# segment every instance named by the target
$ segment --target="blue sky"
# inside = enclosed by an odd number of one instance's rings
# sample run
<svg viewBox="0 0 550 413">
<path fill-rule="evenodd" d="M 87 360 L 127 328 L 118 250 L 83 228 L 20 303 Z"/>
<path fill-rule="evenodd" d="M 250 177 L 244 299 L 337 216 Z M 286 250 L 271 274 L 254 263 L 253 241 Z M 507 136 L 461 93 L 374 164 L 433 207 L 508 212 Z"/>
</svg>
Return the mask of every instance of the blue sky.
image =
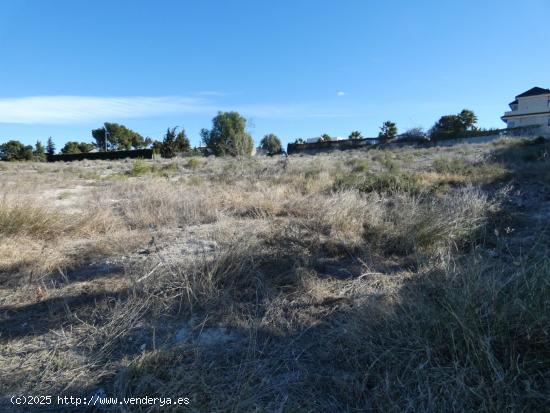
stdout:
<svg viewBox="0 0 550 413">
<path fill-rule="evenodd" d="M 320 1 L 299 0 L 259 1 L 104 1 L 4 0 L 0 4 L 0 142 L 15 138 L 29 144 L 52 135 L 59 148 L 67 140 L 92 141 L 90 131 L 106 121 L 122 123 L 144 135 L 159 139 L 168 126 L 184 126 L 194 146 L 199 143 L 199 129 L 209 126 L 217 110 L 238 110 L 250 120 L 250 131 L 257 143 L 265 133 L 275 132 L 284 142 L 325 133 L 345 137 L 353 130 L 361 130 L 365 136 L 375 136 L 383 120 L 395 120 L 400 131 L 413 127 L 429 128 L 440 116 L 467 108 L 475 110 L 481 127 L 503 127 L 500 117 L 514 96 L 534 86 L 550 87 L 550 4 L 549 0 L 499 1 L 358 0 Z"/>
</svg>

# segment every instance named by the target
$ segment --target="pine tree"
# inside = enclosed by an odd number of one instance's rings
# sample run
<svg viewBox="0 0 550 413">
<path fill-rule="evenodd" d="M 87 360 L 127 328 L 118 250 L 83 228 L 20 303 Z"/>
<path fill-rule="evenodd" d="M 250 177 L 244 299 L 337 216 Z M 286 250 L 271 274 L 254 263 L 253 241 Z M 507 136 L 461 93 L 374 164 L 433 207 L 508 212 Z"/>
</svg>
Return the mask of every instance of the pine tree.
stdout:
<svg viewBox="0 0 550 413">
<path fill-rule="evenodd" d="M 55 146 L 52 137 L 49 137 L 47 142 L 46 151 L 47 155 L 54 155 L 55 153 Z"/>
<path fill-rule="evenodd" d="M 172 128 L 168 128 L 165 137 L 164 137 L 160 151 L 162 158 L 173 158 L 175 155 L 175 147 L 176 131 L 176 127 Z"/>
<path fill-rule="evenodd" d="M 175 150 L 178 152 L 186 152 L 190 151 L 190 142 L 186 135 L 185 131 L 183 128 L 177 135 L 175 139 Z"/>
</svg>

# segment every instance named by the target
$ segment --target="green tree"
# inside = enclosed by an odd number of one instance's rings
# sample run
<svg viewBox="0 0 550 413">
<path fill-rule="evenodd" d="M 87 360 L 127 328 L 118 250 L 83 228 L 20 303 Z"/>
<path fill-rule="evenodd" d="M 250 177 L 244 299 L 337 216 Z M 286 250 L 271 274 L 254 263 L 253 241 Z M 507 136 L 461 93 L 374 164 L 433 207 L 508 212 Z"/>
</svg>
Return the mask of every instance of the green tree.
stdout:
<svg viewBox="0 0 550 413">
<path fill-rule="evenodd" d="M 319 137 L 319 142 L 323 142 L 330 141 L 332 140 L 331 136 L 327 134 L 322 134 L 320 138 Z"/>
<path fill-rule="evenodd" d="M 175 143 L 176 137 L 176 127 L 172 128 L 168 128 L 160 148 L 160 153 L 163 158 L 174 158 L 176 151 Z"/>
<path fill-rule="evenodd" d="M 263 137 L 260 143 L 260 147 L 265 150 L 270 154 L 277 154 L 281 152 L 282 148 L 282 144 L 280 140 L 276 135 L 271 133 L 272 134 L 268 134 Z"/>
<path fill-rule="evenodd" d="M 10 161 L 33 160 L 33 147 L 29 145 L 25 145 L 20 142 L 16 140 L 11 140 L 1 145 L 0 146 L 0 159 L 6 161 Z"/>
<path fill-rule="evenodd" d="M 152 142 L 150 139 L 146 140 L 138 133 L 121 124 L 105 122 L 102 128 L 92 130 L 92 135 L 95 141 L 97 147 L 101 150 L 115 151 L 118 150 L 128 150 L 132 148 L 136 149 L 145 147 Z"/>
<path fill-rule="evenodd" d="M 294 142 L 294 144 L 304 144 L 307 142 L 302 138 L 297 138 Z"/>
<path fill-rule="evenodd" d="M 473 111 L 467 109 L 463 109 L 458 115 L 462 125 L 462 128 L 464 128 L 464 130 L 472 130 L 476 129 L 475 125 L 478 121 L 477 117 Z"/>
<path fill-rule="evenodd" d="M 380 129 L 379 135 L 378 136 L 381 140 L 382 142 L 386 142 L 396 137 L 397 135 L 397 128 L 395 123 L 390 121 L 385 121 Z"/>
<path fill-rule="evenodd" d="M 430 137 L 433 139 L 442 139 L 449 138 L 462 131 L 462 124 L 460 120 L 457 115 L 444 115 L 433 126 L 430 131 Z"/>
<path fill-rule="evenodd" d="M 176 152 L 189 152 L 191 148 L 189 139 L 187 137 L 184 129 L 182 127 L 182 130 L 176 135 L 175 142 L 175 148 Z"/>
<path fill-rule="evenodd" d="M 349 136 L 348 138 L 351 139 L 363 139 L 363 137 L 360 131 L 352 131 Z"/>
<path fill-rule="evenodd" d="M 61 153 L 66 154 L 88 153 L 88 152 L 92 151 L 95 147 L 95 145 L 90 143 L 72 141 L 68 141 L 61 150 Z"/>
<path fill-rule="evenodd" d="M 151 149 L 152 149 L 154 154 L 159 154 L 161 153 L 162 143 L 161 141 L 155 140 L 151 142 Z"/>
<path fill-rule="evenodd" d="M 45 161 L 46 159 L 46 154 L 44 145 L 38 140 L 35 145 L 35 147 L 33 151 L 33 156 L 35 160 L 40 161 Z"/>
<path fill-rule="evenodd" d="M 475 124 L 477 123 L 477 117 L 473 111 L 464 108 L 459 114 L 453 115 L 444 115 L 434 124 L 429 133 L 431 139 L 438 140 L 458 137 L 468 131 L 476 130 Z"/>
<path fill-rule="evenodd" d="M 218 112 L 217 116 L 212 119 L 212 130 L 202 129 L 201 136 L 205 145 L 217 156 L 231 155 L 232 156 L 251 156 L 254 144 L 252 138 L 246 130 L 246 119 L 237 112 Z"/>
<path fill-rule="evenodd" d="M 136 133 L 135 132 L 132 136 L 131 141 L 131 145 L 133 149 L 141 149 L 145 148 L 151 144 L 152 143 L 152 139 L 148 137 L 144 138 L 140 135 Z"/>
<path fill-rule="evenodd" d="M 426 139 L 426 134 L 423 129 L 419 127 L 414 127 L 416 128 L 411 128 L 409 129 L 400 136 L 400 139 L 407 140 L 421 140 Z"/>
<path fill-rule="evenodd" d="M 105 127 L 95 129 L 91 132 L 96 144 L 96 145 L 100 151 L 108 151 L 106 135 L 107 137 L 107 131 Z"/>
<path fill-rule="evenodd" d="M 46 151 L 47 155 L 54 155 L 55 153 L 55 145 L 53 141 L 52 137 L 49 137 L 47 142 Z"/>
</svg>

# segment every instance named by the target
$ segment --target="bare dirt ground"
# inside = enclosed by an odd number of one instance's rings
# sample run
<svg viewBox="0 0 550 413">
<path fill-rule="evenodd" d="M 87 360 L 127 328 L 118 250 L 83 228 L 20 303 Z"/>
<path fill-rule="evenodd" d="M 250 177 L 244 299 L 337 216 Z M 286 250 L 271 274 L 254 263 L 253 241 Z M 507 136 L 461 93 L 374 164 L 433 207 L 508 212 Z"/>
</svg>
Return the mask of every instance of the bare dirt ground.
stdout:
<svg viewBox="0 0 550 413">
<path fill-rule="evenodd" d="M 543 411 L 550 401 L 550 312 L 548 272 L 550 185 L 548 143 L 505 140 L 493 143 L 450 147 L 387 149 L 292 157 L 287 169 L 278 158 L 123 161 L 85 161 L 70 163 L 1 163 L 0 172 L 0 410 L 21 411 L 439 411 Z M 11 406 L 11 395 L 66 395 L 95 400 L 95 407 L 64 404 Z M 189 405 L 120 405 L 102 397 L 189 397 Z"/>
</svg>

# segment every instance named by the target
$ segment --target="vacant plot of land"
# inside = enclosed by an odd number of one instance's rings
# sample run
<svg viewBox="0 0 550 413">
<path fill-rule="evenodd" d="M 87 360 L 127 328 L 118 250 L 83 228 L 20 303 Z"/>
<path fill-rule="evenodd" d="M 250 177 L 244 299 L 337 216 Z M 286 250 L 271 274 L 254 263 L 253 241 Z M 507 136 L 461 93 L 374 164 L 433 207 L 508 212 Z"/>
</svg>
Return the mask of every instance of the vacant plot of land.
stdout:
<svg viewBox="0 0 550 413">
<path fill-rule="evenodd" d="M 549 258 L 550 168 L 547 143 L 506 140 L 491 144 L 422 149 L 375 150 L 292 157 L 287 167 L 278 158 L 228 159 L 207 158 L 59 163 L 1 163 L 0 173 L 0 409 L 13 409 L 8 399 L 12 394 L 127 397 L 189 397 L 189 406 L 100 406 L 110 411 L 323 411 L 543 411 L 550 403 L 550 262 Z M 83 411 L 82 407 L 50 406 L 51 410 Z M 39 406 L 23 406 L 20 411 L 47 410 Z"/>
</svg>

